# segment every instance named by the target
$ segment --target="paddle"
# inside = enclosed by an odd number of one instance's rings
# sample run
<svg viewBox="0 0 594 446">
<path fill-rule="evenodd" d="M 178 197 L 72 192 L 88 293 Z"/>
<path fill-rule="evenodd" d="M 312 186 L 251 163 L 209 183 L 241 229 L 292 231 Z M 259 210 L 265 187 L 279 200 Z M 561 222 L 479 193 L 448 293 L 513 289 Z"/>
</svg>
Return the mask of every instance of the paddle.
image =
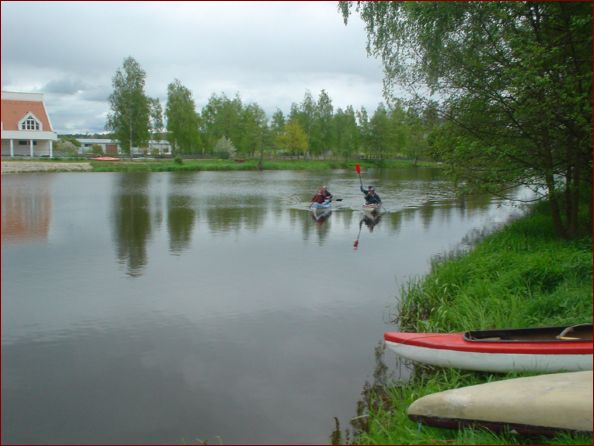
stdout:
<svg viewBox="0 0 594 446">
<path fill-rule="evenodd" d="M 360 164 L 357 163 L 355 167 L 355 169 L 358 175 L 360 180 L 361 187 L 362 189 L 363 185 L 361 177 L 361 169 Z"/>
</svg>

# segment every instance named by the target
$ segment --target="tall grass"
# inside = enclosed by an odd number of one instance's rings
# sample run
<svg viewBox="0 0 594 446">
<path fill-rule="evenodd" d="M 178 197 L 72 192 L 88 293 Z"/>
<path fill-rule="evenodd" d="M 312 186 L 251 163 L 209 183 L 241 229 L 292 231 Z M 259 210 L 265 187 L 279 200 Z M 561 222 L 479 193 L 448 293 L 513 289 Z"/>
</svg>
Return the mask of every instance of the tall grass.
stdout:
<svg viewBox="0 0 594 446">
<path fill-rule="evenodd" d="M 400 331 L 433 332 L 464 331 L 478 329 L 532 327 L 592 322 L 592 235 L 573 241 L 563 241 L 555 237 L 545 204 L 540 204 L 529 215 L 511 223 L 501 230 L 484 238 L 470 252 L 433 263 L 431 272 L 423 278 L 410 281 L 401 291 L 395 323 L 400 325 Z M 410 381 L 405 383 L 394 382 L 386 386 L 377 383 L 364 389 L 358 411 L 366 414 L 364 426 L 353 423 L 356 432 L 352 443 L 379 444 L 515 444 L 519 443 L 592 444 L 592 436 L 560 434 L 552 439 L 541 437 L 521 437 L 511 433 L 495 434 L 478 429 L 449 430 L 416 425 L 406 417 L 406 409 L 415 399 L 431 393 L 493 380 L 506 379 L 527 374 L 493 374 L 417 365 Z"/>
<path fill-rule="evenodd" d="M 503 230 L 488 236 L 469 253 L 443 262 L 433 262 L 431 273 L 425 278 L 409 282 L 403 290 L 398 320 L 402 330 L 419 331 L 462 331 L 472 329 L 507 328 L 569 324 L 592 321 L 592 251 L 591 236 L 572 242 L 556 239 L 545 208 L 542 204 L 528 216 L 511 223 Z"/>
</svg>

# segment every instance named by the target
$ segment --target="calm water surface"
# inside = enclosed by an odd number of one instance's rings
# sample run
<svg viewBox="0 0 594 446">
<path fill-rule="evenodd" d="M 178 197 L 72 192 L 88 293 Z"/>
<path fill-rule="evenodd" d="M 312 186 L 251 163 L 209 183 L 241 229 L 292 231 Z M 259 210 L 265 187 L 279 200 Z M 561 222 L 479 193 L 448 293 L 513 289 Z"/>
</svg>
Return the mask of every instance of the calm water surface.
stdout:
<svg viewBox="0 0 594 446">
<path fill-rule="evenodd" d="M 486 197 L 457 201 L 436 169 L 364 172 L 364 184 L 375 184 L 387 211 L 374 226 L 361 223 L 359 181 L 354 172 L 255 172 L 24 174 L 2 176 L 2 443 L 277 443 L 327 443 L 335 415 L 345 428 L 355 414 L 356 402 L 374 367 L 374 350 L 391 321 L 401 284 L 428 271 L 431 258 L 459 247 L 473 233 L 502 222 L 520 211 L 507 203 Z M 322 183 L 341 201 L 327 218 L 316 221 L 307 209 L 309 198 Z M 389 366 L 396 358 L 386 357 Z"/>
</svg>

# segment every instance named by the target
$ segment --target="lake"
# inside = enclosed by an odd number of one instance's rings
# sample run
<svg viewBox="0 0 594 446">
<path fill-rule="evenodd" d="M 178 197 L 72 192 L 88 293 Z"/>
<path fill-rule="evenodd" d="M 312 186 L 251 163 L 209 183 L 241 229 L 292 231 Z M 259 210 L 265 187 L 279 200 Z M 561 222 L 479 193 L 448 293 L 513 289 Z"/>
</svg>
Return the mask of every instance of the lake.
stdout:
<svg viewBox="0 0 594 446">
<path fill-rule="evenodd" d="M 327 171 L 131 173 L 55 173 L 2 175 L 2 443 L 107 444 L 192 443 L 328 443 L 336 416 L 345 428 L 356 413 L 356 404 L 365 382 L 371 380 L 375 363 L 374 351 L 392 325 L 401 285 L 428 272 L 432 259 L 456 249 L 465 249 L 476 234 L 500 224 L 522 211 L 506 201 L 486 196 L 457 199 L 438 169 L 369 170 L 361 174 L 365 185 L 373 183 L 385 206 L 378 221 L 362 222 L 360 182 L 354 171 Z M 309 199 L 323 183 L 338 200 L 332 212 L 319 218 L 308 210 Z M 386 363 L 395 369 L 396 358 L 386 353 Z"/>
</svg>

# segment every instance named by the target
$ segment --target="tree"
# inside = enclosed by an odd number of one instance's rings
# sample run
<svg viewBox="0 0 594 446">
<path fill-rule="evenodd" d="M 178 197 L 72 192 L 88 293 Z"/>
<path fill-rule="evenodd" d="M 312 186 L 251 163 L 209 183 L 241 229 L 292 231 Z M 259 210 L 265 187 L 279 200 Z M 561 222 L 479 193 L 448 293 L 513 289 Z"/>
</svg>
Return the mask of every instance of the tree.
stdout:
<svg viewBox="0 0 594 446">
<path fill-rule="evenodd" d="M 356 113 L 357 121 L 361 136 L 359 149 L 365 156 L 369 156 L 372 145 L 371 126 L 368 113 L 365 107 L 361 107 L 361 109 Z"/>
<path fill-rule="evenodd" d="M 55 156 L 68 156 L 73 157 L 78 155 L 79 151 L 80 143 L 73 138 L 69 138 L 64 136 L 60 136 L 56 142 L 54 148 L 54 152 Z M 77 145 L 73 142 L 76 141 Z"/>
<path fill-rule="evenodd" d="M 262 159 L 266 134 L 268 131 L 268 127 L 266 114 L 262 108 L 255 103 L 251 103 L 242 109 L 239 123 L 241 131 L 240 142 L 240 149 L 243 153 L 252 155 L 258 151 Z"/>
<path fill-rule="evenodd" d="M 182 85 L 178 79 L 168 85 L 168 99 L 166 108 L 167 126 L 167 138 L 172 145 L 174 154 L 181 153 L 189 154 L 198 152 L 200 146 L 199 119 L 191 93 L 189 89 Z"/>
<path fill-rule="evenodd" d="M 118 140 L 124 152 L 131 153 L 131 147 L 141 147 L 147 144 L 149 137 L 149 122 L 150 108 L 149 101 L 144 91 L 146 74 L 134 58 L 128 57 L 124 61 L 121 69 L 118 69 L 112 80 L 114 90 L 109 99 L 111 111 L 107 118 L 106 129 L 113 133 L 114 138 Z"/>
<path fill-rule="evenodd" d="M 224 136 L 219 139 L 215 145 L 214 149 L 215 153 L 221 158 L 226 159 L 234 159 L 237 152 L 237 150 L 229 138 Z"/>
<path fill-rule="evenodd" d="M 407 111 L 400 101 L 396 101 L 389 113 L 390 139 L 389 143 L 391 152 L 395 154 L 404 154 L 408 157 L 414 159 L 415 165 L 418 158 L 416 151 L 417 147 L 413 142 L 411 138 L 419 124 L 414 113 L 410 107 Z"/>
<path fill-rule="evenodd" d="M 452 176 L 465 181 L 466 187 L 499 192 L 516 185 L 525 185 L 540 191 L 550 200 L 551 216 L 557 235 L 571 239 L 579 234 L 580 203 L 588 202 L 590 232 L 592 217 L 592 4 L 575 2 L 461 2 L 447 3 L 425 2 L 357 2 L 355 7 L 367 26 L 368 52 L 383 59 L 386 76 L 384 83 L 386 95 L 390 95 L 397 86 L 408 88 L 425 86 L 428 91 L 439 92 L 441 113 L 446 121 L 435 139 L 438 155 L 449 165 Z M 342 2 L 339 6 L 346 21 L 353 9 L 354 3 Z"/>
<path fill-rule="evenodd" d="M 163 120 L 163 112 L 161 104 L 159 98 L 149 98 L 150 110 L 150 123 L 152 138 L 158 140 L 163 139 L 163 135 L 165 128 Z"/>
<path fill-rule="evenodd" d="M 225 136 L 231 140 L 235 147 L 239 148 L 241 144 L 241 120 L 243 105 L 238 94 L 233 100 L 228 98 L 224 93 L 219 96 L 213 94 L 209 99 L 207 105 L 203 108 L 201 113 L 202 123 L 202 133 L 207 149 L 211 149 L 221 137 Z"/>
<path fill-rule="evenodd" d="M 289 120 L 298 123 L 301 128 L 305 133 L 307 140 L 308 151 L 315 155 L 321 153 L 320 145 L 319 130 L 315 123 L 316 117 L 316 111 L 317 107 L 316 102 L 310 92 L 306 91 L 303 101 L 299 106 L 292 104 L 289 116 Z"/>
<path fill-rule="evenodd" d="M 275 153 L 276 143 L 280 134 L 284 131 L 286 121 L 283 113 L 279 108 L 273 113 L 270 125 L 270 138 L 272 142 L 272 146 L 273 154 Z"/>
<path fill-rule="evenodd" d="M 283 133 L 280 134 L 277 142 L 280 147 L 292 154 L 302 154 L 305 156 L 308 150 L 308 146 L 307 135 L 297 120 L 289 120 L 286 124 Z"/>
<path fill-rule="evenodd" d="M 340 107 L 334 116 L 335 142 L 336 149 L 346 161 L 353 155 L 359 146 L 360 134 L 357 124 L 354 109 L 349 105 L 344 112 Z"/>
<path fill-rule="evenodd" d="M 380 103 L 369 122 L 370 128 L 370 133 L 371 153 L 374 158 L 382 159 L 389 150 L 391 143 L 391 139 L 390 122 L 388 112 L 383 103 Z"/>
<path fill-rule="evenodd" d="M 335 143 L 333 123 L 333 107 L 331 99 L 325 90 L 321 90 L 316 106 L 315 117 L 316 128 L 319 140 L 319 146 L 318 150 L 321 154 L 332 149 Z"/>
</svg>

